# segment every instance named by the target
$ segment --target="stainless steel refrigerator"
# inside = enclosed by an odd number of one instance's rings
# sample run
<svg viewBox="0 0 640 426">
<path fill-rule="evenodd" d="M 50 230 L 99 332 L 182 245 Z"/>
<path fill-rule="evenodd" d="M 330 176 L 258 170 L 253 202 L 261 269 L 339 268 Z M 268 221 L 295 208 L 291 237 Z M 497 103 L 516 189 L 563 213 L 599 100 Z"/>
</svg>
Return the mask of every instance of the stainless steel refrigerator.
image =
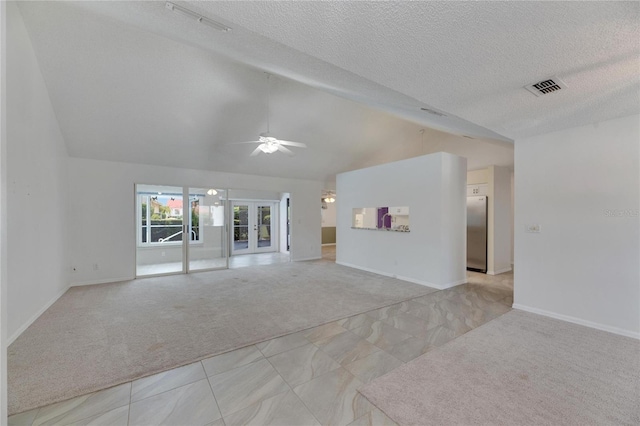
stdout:
<svg viewBox="0 0 640 426">
<path fill-rule="evenodd" d="M 486 273 L 487 269 L 487 196 L 473 196 L 467 198 L 467 269 Z"/>
</svg>

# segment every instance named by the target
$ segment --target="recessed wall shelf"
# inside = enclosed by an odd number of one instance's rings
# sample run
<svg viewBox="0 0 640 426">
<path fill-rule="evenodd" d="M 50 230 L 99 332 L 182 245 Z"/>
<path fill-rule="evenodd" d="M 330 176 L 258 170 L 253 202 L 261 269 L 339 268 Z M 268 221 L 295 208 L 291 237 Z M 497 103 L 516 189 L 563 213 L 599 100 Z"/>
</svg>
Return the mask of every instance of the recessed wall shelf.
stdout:
<svg viewBox="0 0 640 426">
<path fill-rule="evenodd" d="M 410 232 L 409 223 L 409 207 L 404 206 L 402 207 L 388 207 L 366 208 L 353 208 L 352 213 L 352 229 L 361 229 L 381 231 L 404 232 Z"/>
</svg>

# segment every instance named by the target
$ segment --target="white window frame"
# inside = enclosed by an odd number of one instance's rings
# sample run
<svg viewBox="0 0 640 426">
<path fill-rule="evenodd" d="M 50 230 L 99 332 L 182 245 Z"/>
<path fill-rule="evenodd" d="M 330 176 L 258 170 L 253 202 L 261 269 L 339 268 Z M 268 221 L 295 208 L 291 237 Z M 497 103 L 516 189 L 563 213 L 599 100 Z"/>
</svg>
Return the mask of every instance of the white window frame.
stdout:
<svg viewBox="0 0 640 426">
<path fill-rule="evenodd" d="M 147 240 L 149 240 L 151 236 L 151 229 L 154 227 L 151 223 L 151 207 L 151 194 L 136 194 L 136 201 L 137 217 L 136 224 L 137 246 L 141 248 L 150 247 L 175 246 L 181 245 L 184 241 L 180 240 L 161 242 L 153 242 L 149 241 L 145 242 L 142 241 L 143 229 L 146 228 L 147 234 Z M 191 200 L 189 197 L 188 204 L 188 220 L 187 225 L 189 232 L 192 226 L 191 221 Z M 146 213 L 146 225 L 142 225 L 142 206 L 145 202 L 147 206 Z M 203 244 L 202 236 L 200 232 L 197 240 L 192 240 L 189 238 L 188 242 L 191 244 Z M 185 220 L 184 212 L 185 212 L 183 201 L 183 225 L 166 226 L 169 227 L 174 227 L 179 229 L 179 231 L 183 231 Z M 200 223 L 197 224 L 199 231 L 200 229 Z M 198 214 L 198 219 L 200 222 L 200 217 Z M 154 226 L 158 227 L 162 226 Z"/>
</svg>

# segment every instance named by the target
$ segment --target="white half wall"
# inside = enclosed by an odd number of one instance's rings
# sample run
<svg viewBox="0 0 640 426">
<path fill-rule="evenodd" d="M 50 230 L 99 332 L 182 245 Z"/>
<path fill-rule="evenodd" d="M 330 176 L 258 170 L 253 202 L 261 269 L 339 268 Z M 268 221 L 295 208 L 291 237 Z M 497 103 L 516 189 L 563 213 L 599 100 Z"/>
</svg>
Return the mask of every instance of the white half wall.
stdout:
<svg viewBox="0 0 640 426">
<path fill-rule="evenodd" d="M 245 188 L 291 194 L 291 260 L 317 259 L 321 257 L 320 228 L 320 201 L 318 195 L 322 187 L 321 182 L 224 173 L 208 171 L 70 158 L 68 162 L 70 203 L 69 220 L 73 225 L 69 231 L 70 264 L 77 269 L 71 276 L 71 285 L 78 285 L 132 279 L 135 271 L 134 183 L 203 187 L 232 188 Z M 93 270 L 92 264 L 99 264 L 98 270 Z"/>
<path fill-rule="evenodd" d="M 515 272 L 514 307 L 539 313 L 633 337 L 640 338 L 640 222 L 639 218 L 640 200 L 640 116 L 635 115 L 519 140 L 515 144 Z M 540 225 L 540 233 L 525 232 L 525 226 Z"/>
<path fill-rule="evenodd" d="M 466 282 L 466 159 L 452 154 L 437 153 L 340 174 L 337 177 L 337 192 L 341 200 L 337 205 L 337 236 L 336 255 L 337 263 L 442 289 Z M 353 208 L 380 207 L 387 206 L 409 206 L 410 233 L 351 228 Z"/>
<path fill-rule="evenodd" d="M 68 288 L 67 225 L 67 157 L 65 144 L 31 43 L 19 10 L 14 2 L 7 2 L 7 87 L 6 96 L 7 118 L 7 215 L 8 313 L 7 324 L 9 343 L 18 335 Z"/>
</svg>

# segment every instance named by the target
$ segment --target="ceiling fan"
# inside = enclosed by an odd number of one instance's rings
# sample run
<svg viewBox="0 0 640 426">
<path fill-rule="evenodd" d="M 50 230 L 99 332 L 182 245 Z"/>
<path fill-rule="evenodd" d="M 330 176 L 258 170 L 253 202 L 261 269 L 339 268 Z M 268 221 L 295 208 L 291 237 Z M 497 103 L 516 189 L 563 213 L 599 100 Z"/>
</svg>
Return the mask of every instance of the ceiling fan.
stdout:
<svg viewBox="0 0 640 426">
<path fill-rule="evenodd" d="M 270 135 L 270 125 L 269 121 L 270 109 L 269 110 L 270 102 L 269 84 L 270 74 L 267 73 L 267 132 L 260 134 L 258 140 L 252 141 L 231 143 L 231 145 L 240 144 L 248 144 L 255 143 L 259 144 L 249 156 L 255 156 L 261 153 L 270 154 L 279 151 L 290 156 L 295 155 L 294 152 L 287 148 L 287 146 L 302 148 L 307 148 L 306 144 L 299 142 L 295 142 L 278 139 Z"/>
</svg>

